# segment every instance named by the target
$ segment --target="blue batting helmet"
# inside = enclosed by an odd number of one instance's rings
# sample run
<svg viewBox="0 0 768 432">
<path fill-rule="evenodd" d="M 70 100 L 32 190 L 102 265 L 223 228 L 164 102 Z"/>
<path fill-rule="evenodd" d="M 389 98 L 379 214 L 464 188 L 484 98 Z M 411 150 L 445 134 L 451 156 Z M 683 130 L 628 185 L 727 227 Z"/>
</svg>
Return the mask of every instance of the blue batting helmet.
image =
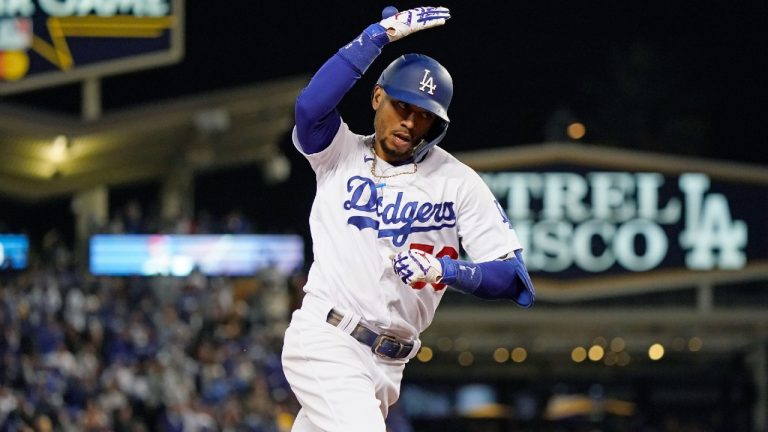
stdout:
<svg viewBox="0 0 768 432">
<path fill-rule="evenodd" d="M 390 63 L 380 76 L 377 83 L 390 97 L 419 107 L 435 114 L 439 120 L 424 140 L 414 148 L 414 157 L 417 161 L 430 149 L 441 141 L 446 134 L 449 121 L 448 110 L 453 93 L 453 82 L 449 73 L 439 62 L 428 56 L 420 54 L 405 54 Z"/>
</svg>

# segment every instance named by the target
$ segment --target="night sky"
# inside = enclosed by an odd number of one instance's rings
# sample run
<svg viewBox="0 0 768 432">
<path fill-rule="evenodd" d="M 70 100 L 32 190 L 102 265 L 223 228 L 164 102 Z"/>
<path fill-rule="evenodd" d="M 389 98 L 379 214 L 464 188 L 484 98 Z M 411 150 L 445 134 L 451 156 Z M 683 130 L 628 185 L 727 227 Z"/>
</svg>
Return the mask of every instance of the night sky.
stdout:
<svg viewBox="0 0 768 432">
<path fill-rule="evenodd" d="M 390 45 L 339 107 L 343 117 L 358 133 L 370 133 L 373 118 L 368 99 L 377 76 L 389 62 L 405 52 L 420 52 L 439 59 L 453 75 L 455 92 L 449 114 L 453 122 L 442 146 L 451 151 L 519 146 L 559 138 L 546 128 L 556 111 L 565 110 L 588 127 L 584 143 L 768 165 L 766 118 L 768 62 L 768 2 L 758 1 L 728 3 L 644 0 L 579 2 L 534 0 L 510 2 L 448 1 L 432 4 L 450 7 L 453 17 L 445 26 L 418 33 Z M 103 105 L 106 112 L 200 92 L 246 85 L 295 74 L 311 74 L 335 51 L 380 17 L 381 9 L 392 2 L 372 1 L 275 2 L 280 5 L 255 7 L 254 2 L 238 1 L 215 2 L 194 0 L 186 2 L 186 48 L 184 60 L 175 65 L 103 79 Z M 79 85 L 67 85 L 8 97 L 13 102 L 56 111 L 79 113 Z M 416 2 L 393 3 L 400 9 L 424 5 Z M 301 172 L 310 170 L 307 164 L 295 168 Z"/>
</svg>

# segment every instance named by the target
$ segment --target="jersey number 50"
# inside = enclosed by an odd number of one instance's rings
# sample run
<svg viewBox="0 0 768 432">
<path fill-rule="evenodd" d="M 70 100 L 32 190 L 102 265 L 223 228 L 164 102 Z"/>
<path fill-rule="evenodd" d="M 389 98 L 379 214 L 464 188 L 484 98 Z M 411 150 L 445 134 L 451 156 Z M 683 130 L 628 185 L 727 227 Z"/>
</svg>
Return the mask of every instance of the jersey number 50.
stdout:
<svg viewBox="0 0 768 432">
<path fill-rule="evenodd" d="M 447 256 L 453 259 L 458 259 L 459 254 L 455 248 L 448 246 L 443 247 L 437 254 L 432 254 L 435 248 L 434 245 L 415 243 L 410 243 L 410 249 L 420 250 L 433 255 L 438 258 L 445 256 Z M 434 291 L 442 291 L 446 286 L 446 284 L 438 283 L 431 283 L 432 287 Z M 421 289 L 426 286 L 426 282 L 417 282 L 412 285 L 412 288 L 417 289 Z"/>
</svg>

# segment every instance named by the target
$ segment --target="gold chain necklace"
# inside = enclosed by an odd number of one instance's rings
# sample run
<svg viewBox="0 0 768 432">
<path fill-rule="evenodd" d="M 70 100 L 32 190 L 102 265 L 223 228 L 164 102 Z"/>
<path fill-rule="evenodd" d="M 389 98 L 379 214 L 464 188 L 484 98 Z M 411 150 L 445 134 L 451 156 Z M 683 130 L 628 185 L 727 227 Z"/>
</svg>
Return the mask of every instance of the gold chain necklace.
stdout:
<svg viewBox="0 0 768 432">
<path fill-rule="evenodd" d="M 394 174 L 388 175 L 382 175 L 376 174 L 376 170 L 377 156 L 372 145 L 370 148 L 373 155 L 373 161 L 371 165 L 371 173 L 373 177 L 381 179 L 395 177 L 401 175 L 408 175 L 413 174 L 417 172 L 418 166 L 416 162 L 413 162 L 413 171 L 398 172 Z"/>
</svg>

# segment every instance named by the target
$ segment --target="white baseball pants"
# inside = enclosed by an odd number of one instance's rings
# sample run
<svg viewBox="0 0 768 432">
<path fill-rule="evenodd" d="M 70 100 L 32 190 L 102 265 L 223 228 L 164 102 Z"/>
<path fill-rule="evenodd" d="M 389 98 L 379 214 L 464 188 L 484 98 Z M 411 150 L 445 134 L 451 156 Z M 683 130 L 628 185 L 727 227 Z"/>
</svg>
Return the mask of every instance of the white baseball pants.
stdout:
<svg viewBox="0 0 768 432">
<path fill-rule="evenodd" d="M 291 432 L 386 432 L 385 420 L 389 407 L 398 400 L 405 360 L 384 359 L 372 353 L 371 349 L 340 329 L 326 322 L 327 315 L 333 306 L 324 302 L 311 294 L 306 294 L 301 309 L 294 312 L 285 336 L 282 354 L 283 369 L 293 391 L 302 406 Z"/>
</svg>

